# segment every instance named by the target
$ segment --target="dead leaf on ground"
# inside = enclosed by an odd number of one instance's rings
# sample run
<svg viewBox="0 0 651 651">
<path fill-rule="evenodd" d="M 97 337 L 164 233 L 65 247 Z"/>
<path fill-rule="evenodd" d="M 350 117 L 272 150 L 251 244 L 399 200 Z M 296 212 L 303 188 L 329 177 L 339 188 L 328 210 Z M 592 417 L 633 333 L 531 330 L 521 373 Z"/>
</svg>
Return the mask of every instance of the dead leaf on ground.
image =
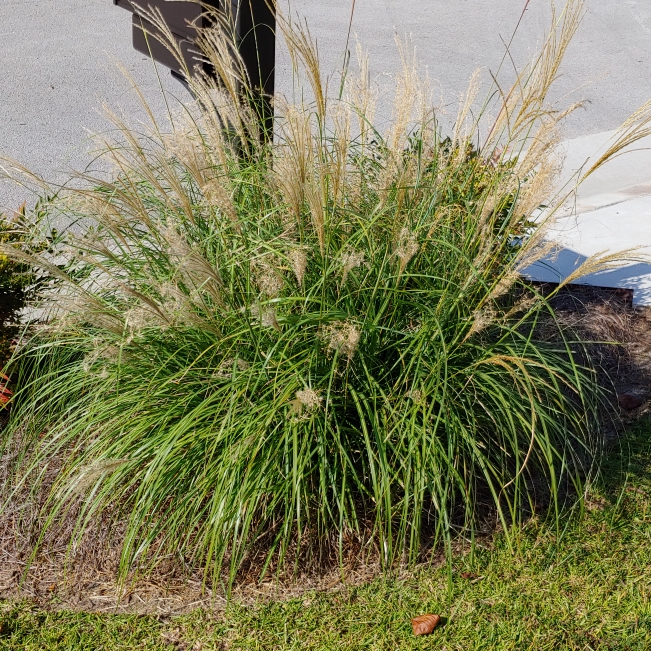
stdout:
<svg viewBox="0 0 651 651">
<path fill-rule="evenodd" d="M 4 382 L 0 382 L 0 403 L 4 404 L 8 403 L 12 395 L 12 391 L 8 389 L 8 388 Z"/>
<path fill-rule="evenodd" d="M 412 619 L 411 622 L 414 635 L 418 636 L 431 634 L 441 621 L 441 616 L 434 614 L 425 614 Z"/>
</svg>

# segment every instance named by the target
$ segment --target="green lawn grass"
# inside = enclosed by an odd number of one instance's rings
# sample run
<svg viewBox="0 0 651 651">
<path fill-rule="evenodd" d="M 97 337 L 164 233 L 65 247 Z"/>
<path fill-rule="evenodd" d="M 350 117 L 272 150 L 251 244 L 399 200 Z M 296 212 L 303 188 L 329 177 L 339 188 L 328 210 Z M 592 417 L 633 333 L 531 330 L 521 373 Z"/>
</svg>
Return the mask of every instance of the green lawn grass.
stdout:
<svg viewBox="0 0 651 651">
<path fill-rule="evenodd" d="M 473 558 L 458 559 L 451 576 L 446 568 L 422 569 L 407 579 L 386 579 L 328 594 L 311 593 L 295 600 L 261 603 L 254 607 L 233 603 L 225 613 L 216 616 L 201 612 L 161 622 L 154 617 L 42 611 L 28 602 L 0 604 L 0 649 L 30 650 L 215 649 L 304 649 L 324 650 L 381 649 L 476 649 L 515 650 L 574 649 L 645 650 L 651 648 L 651 423 L 643 420 L 607 460 L 604 480 L 589 502 L 591 506 L 583 518 L 574 518 L 561 534 L 543 523 L 531 523 L 515 537 L 517 552 L 511 554 L 502 537 L 497 536 L 490 549 L 479 549 Z M 446 623 L 429 637 L 414 638 L 409 619 L 425 612 L 441 613 Z"/>
</svg>

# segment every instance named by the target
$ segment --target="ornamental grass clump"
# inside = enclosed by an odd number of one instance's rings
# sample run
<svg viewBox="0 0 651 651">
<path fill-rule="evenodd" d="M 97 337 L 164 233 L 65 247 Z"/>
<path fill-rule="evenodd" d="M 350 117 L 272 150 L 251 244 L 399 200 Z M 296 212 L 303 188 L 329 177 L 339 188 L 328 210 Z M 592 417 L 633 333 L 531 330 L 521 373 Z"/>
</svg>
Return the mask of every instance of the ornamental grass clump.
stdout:
<svg viewBox="0 0 651 651">
<path fill-rule="evenodd" d="M 345 556 L 350 549 L 387 567 L 412 560 L 460 534 L 468 538 L 489 519 L 508 527 L 536 507 L 558 514 L 565 495 L 579 496 L 599 448 L 595 375 L 574 357 L 579 345 L 538 336 L 540 320 L 554 321 L 545 298 L 522 283 L 517 270 L 542 255 L 544 225 L 533 226 L 539 205 L 548 199 L 558 161 L 554 150 L 560 113 L 550 110 L 545 99 L 580 16 L 581 4 L 570 3 L 555 22 L 541 53 L 499 102 L 481 142 L 478 120 L 469 119 L 473 92 L 462 104 L 453 135 L 442 137 L 424 80 L 416 74 L 409 48 L 401 48 L 404 68 L 396 80 L 393 122 L 384 134 L 373 127 L 374 90 L 363 55 L 358 75 L 348 72 L 335 99 L 327 95 L 310 35 L 280 17 L 279 25 L 313 101 L 291 104 L 277 97 L 274 142 L 262 137 L 254 108 L 241 98 L 248 93 L 244 68 L 230 47 L 227 18 L 201 33 L 198 45 L 220 80 L 186 72 L 195 99 L 169 122 L 142 136 L 113 116 L 121 137 L 106 144 L 104 157 L 115 168 L 111 178 L 88 178 L 56 204 L 57 216 L 77 223 L 55 256 L 32 258 L 54 278 L 41 305 L 42 323 L 23 343 L 17 360 L 18 386 L 6 443 L 22 446 L 16 486 L 30 482 L 36 492 L 51 463 L 59 464 L 43 506 L 43 534 L 67 514 L 75 514 L 77 538 L 102 515 L 123 523 L 122 572 L 170 553 L 232 581 L 243 564 L 255 561 L 258 572 Z M 156 15 L 151 15 L 175 49 L 174 40 Z"/>
</svg>

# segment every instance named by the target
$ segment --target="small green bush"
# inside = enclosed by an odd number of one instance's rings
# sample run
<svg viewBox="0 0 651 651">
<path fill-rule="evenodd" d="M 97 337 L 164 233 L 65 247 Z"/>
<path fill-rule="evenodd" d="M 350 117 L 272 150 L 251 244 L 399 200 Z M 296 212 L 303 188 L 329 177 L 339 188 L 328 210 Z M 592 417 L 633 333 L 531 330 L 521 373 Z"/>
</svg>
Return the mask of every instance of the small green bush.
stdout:
<svg viewBox="0 0 651 651">
<path fill-rule="evenodd" d="M 314 103 L 277 106 L 277 133 L 274 143 L 261 144 L 254 117 L 239 100 L 242 73 L 218 27 L 204 33 L 200 45 L 224 83 L 196 76 L 189 82 L 197 99 L 166 131 L 159 126 L 144 137 L 118 122 L 123 138 L 106 149 L 117 174 L 72 193 L 58 210 L 83 228 L 53 257 L 40 262 L 59 279 L 42 307 L 50 320 L 26 343 L 17 361 L 19 388 L 10 431 L 26 452 L 22 478 L 38 488 L 50 462 L 59 468 L 45 507 L 45 531 L 74 506 L 80 535 L 102 512 L 126 523 L 122 571 L 171 552 L 232 580 L 245 562 L 257 562 L 260 573 L 289 559 L 318 562 L 357 551 L 389 566 L 461 534 L 470 538 L 486 518 L 510 526 L 527 509 L 547 507 L 558 516 L 565 484 L 578 495 L 600 445 L 594 419 L 598 396 L 593 373 L 576 362 L 578 344 L 540 337 L 539 321 L 554 325 L 546 299 L 523 285 L 517 270 L 541 254 L 544 227 L 531 225 L 540 204 L 548 197 L 554 170 L 557 114 L 547 108 L 546 96 L 580 15 L 580 5 L 569 5 L 541 53 L 504 98 L 486 138 L 476 147 L 480 122 L 467 120 L 472 94 L 461 110 L 453 136 L 442 139 L 424 83 L 404 49 L 405 69 L 397 81 L 394 121 L 385 134 L 372 127 L 373 92 L 363 58 L 360 76 L 347 75 L 340 99 L 327 98 L 309 36 L 280 21 L 295 61 L 303 62 Z M 66 270 L 52 269 L 53 261 L 64 259 Z"/>
<path fill-rule="evenodd" d="M 0 253 L 0 370 L 4 368 L 12 355 L 13 345 L 19 333 L 21 317 L 26 306 L 35 299 L 39 284 L 43 281 L 30 264 Z M 24 249 L 28 242 L 30 251 L 38 253 L 47 248 L 47 244 L 42 243 L 34 245 L 33 224 L 28 217 L 25 204 L 10 218 L 0 213 L 0 244 Z M 33 211 L 38 214 L 39 206 Z"/>
</svg>

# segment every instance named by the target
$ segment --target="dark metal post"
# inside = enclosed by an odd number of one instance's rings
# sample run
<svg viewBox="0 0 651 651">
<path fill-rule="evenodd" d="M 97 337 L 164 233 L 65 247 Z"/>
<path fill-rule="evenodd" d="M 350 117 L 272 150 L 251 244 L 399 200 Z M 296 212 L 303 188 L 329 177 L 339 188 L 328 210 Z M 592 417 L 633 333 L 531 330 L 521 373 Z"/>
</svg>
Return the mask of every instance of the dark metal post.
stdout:
<svg viewBox="0 0 651 651">
<path fill-rule="evenodd" d="M 237 20 L 238 47 L 247 71 L 254 95 L 251 100 L 261 122 L 265 139 L 271 139 L 273 132 L 273 98 L 275 90 L 275 80 L 276 18 L 273 5 L 265 0 L 239 0 Z"/>
</svg>

